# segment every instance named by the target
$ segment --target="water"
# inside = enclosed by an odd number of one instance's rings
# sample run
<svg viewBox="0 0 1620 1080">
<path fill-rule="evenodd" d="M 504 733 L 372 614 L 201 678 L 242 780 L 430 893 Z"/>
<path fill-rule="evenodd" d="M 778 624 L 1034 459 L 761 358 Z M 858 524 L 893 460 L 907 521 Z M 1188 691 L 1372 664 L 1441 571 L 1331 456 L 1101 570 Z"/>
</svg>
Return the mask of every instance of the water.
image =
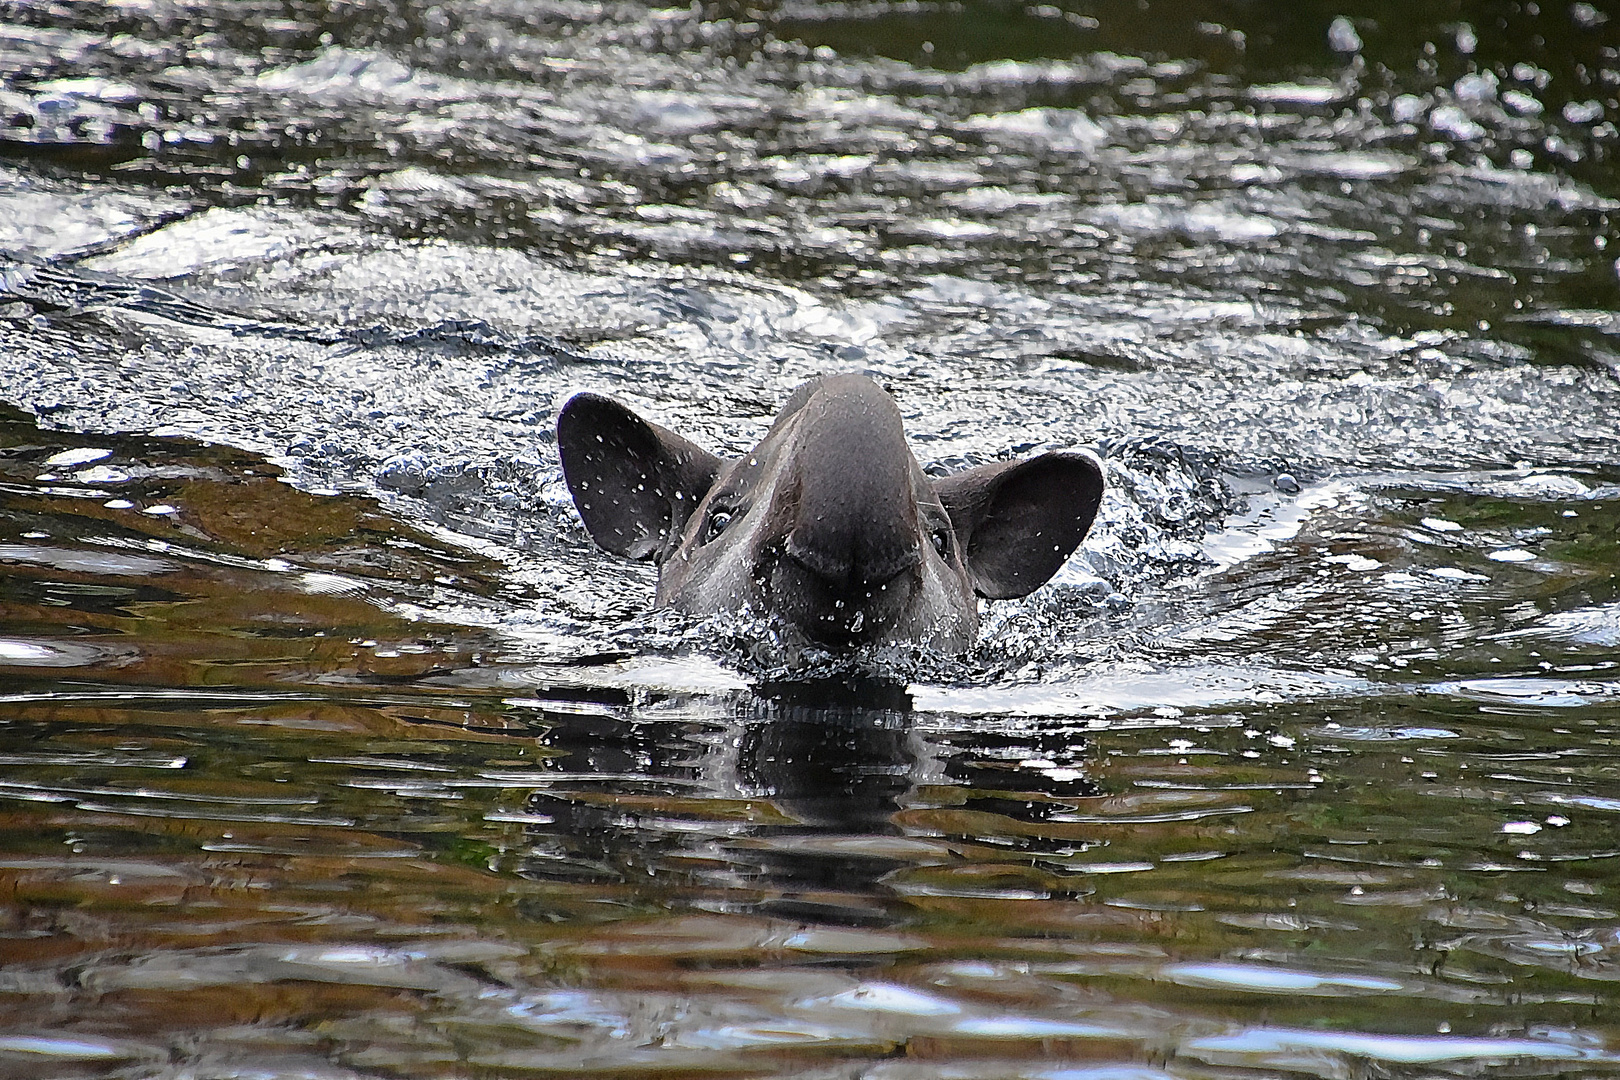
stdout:
<svg viewBox="0 0 1620 1080">
<path fill-rule="evenodd" d="M 1620 1074 L 1614 986 L 1620 962 L 1620 278 L 1615 269 L 1620 15 L 1592 4 L 1248 6 L 724 3 L 662 9 L 626 3 L 9 5 L 0 12 L 0 537 L 0 1072 L 32 1076 L 704 1074 L 828 1077 L 1604 1076 Z M 592 549 L 566 499 L 550 424 L 570 391 L 603 390 L 720 451 L 749 446 L 797 382 L 831 370 L 869 370 L 897 395 L 921 461 L 946 469 L 1046 447 L 1102 452 L 1111 486 L 1096 530 L 1051 586 L 988 610 L 981 646 L 957 661 L 899 650 L 849 663 L 781 653 L 749 626 L 649 614 L 652 574 Z"/>
</svg>

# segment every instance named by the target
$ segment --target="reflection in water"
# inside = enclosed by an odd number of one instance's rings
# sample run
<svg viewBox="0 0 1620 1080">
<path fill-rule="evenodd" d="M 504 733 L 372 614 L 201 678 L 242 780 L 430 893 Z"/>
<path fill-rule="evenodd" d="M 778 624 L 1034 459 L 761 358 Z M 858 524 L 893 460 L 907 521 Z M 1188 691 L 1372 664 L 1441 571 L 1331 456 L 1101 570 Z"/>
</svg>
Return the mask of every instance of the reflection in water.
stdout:
<svg viewBox="0 0 1620 1080">
<path fill-rule="evenodd" d="M 905 803 L 907 792 L 919 782 L 919 748 L 909 726 L 911 701 L 903 685 L 835 683 L 828 685 L 782 685 L 762 687 L 737 748 L 736 771 L 740 788 L 768 798 L 789 817 L 819 832 L 894 833 L 890 820 Z"/>
<path fill-rule="evenodd" d="M 27 628 L 29 597 L 109 596 L 123 606 L 59 608 L 117 634 L 136 661 L 74 686 L 11 667 L 0 735 L 0 873 L 8 898 L 0 986 L 13 1031 L 0 1045 L 5 1060 L 167 1076 L 252 1060 L 264 1069 L 439 1075 L 448 1070 L 582 1074 L 608 1070 L 806 1072 L 835 1059 L 874 1075 L 931 1075 L 977 1061 L 981 1075 L 1187 1076 L 1209 1066 L 1256 1076 L 1372 1061 L 1385 1071 L 1513 1063 L 1542 1075 L 1620 1072 L 1601 1010 L 1616 970 L 1611 844 L 1612 696 L 1542 707 L 1545 689 L 1526 677 L 1431 683 L 1421 696 L 1367 682 L 1356 694 L 1177 708 L 1109 705 L 1108 689 L 1050 716 L 921 710 L 903 685 L 843 680 L 710 693 L 590 684 L 621 660 L 521 674 L 522 697 L 504 689 L 511 673 L 442 651 L 429 666 L 362 671 L 356 664 L 427 629 L 373 605 L 364 631 L 322 655 L 289 648 L 284 619 L 249 623 L 232 683 L 210 689 L 218 661 L 175 667 L 153 659 L 209 593 L 220 557 L 194 536 L 190 551 L 169 551 L 163 591 L 132 603 L 119 567 L 49 567 L 47 584 L 11 563 L 12 626 Z M 324 571 L 359 576 L 370 549 L 331 532 Z M 1424 504 L 1386 522 L 1471 518 Z M 411 580 L 404 567 L 440 557 L 423 545 L 385 587 Z M 314 551 L 288 539 L 287 562 L 315 562 Z M 1613 680 L 1588 663 L 1583 694 Z M 40 504 L 12 490 L 9 513 Z M 312 604 L 355 603 L 300 591 Z"/>
<path fill-rule="evenodd" d="M 1365 699 L 1210 710 L 1178 717 L 1116 712 L 1076 735 L 1063 717 L 995 720 L 912 711 L 897 689 L 775 686 L 739 696 L 504 695 L 498 688 L 437 690 L 431 675 L 400 694 L 392 727 L 375 727 L 383 695 L 336 690 L 305 695 L 335 722 L 319 732 L 285 723 L 287 702 L 274 691 L 201 694 L 47 691 L 6 695 L 3 874 L 10 900 L 0 987 L 21 1027 L 0 1053 L 151 1069 L 182 1043 L 188 1070 L 232 1058 L 431 1074 L 446 1068 L 556 1071 L 814 1068 L 828 1053 L 872 1069 L 899 1053 L 922 1073 L 968 1059 L 995 1075 L 1096 1067 L 1099 1075 L 1152 1075 L 1133 1060 L 1153 1054 L 1179 1077 L 1200 1063 L 1263 1075 L 1337 1059 L 1375 1061 L 1390 1069 L 1444 1062 L 1531 1061 L 1538 1075 L 1592 1075 L 1620 1067 L 1592 1013 L 1616 969 L 1602 778 L 1614 763 L 1594 748 L 1613 731 L 1612 706 L 1559 713 L 1582 737 L 1533 715 L 1491 716 L 1458 699 Z M 37 1018 L 47 1006 L 74 1018 L 66 1030 Z"/>
</svg>

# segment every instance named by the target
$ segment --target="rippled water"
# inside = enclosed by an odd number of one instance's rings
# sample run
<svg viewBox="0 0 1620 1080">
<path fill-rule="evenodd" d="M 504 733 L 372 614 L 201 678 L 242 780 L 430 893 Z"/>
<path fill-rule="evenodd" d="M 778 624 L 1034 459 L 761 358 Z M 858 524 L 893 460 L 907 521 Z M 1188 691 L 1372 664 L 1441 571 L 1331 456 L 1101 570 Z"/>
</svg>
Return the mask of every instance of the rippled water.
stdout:
<svg viewBox="0 0 1620 1080">
<path fill-rule="evenodd" d="M 0 1073 L 34 1076 L 788 1075 L 810 1077 L 1602 1076 L 1620 1067 L 1620 274 L 1617 269 L 1620 14 L 1590 3 L 1308 5 L 919 2 L 311 4 L 57 1 L 0 6 L 0 488 Z M 551 423 L 572 390 L 605 390 L 718 450 L 745 448 L 803 378 L 869 370 L 897 395 L 920 459 L 943 470 L 1051 446 L 1100 452 L 1111 484 L 1096 531 L 1048 588 L 987 609 L 984 642 L 964 660 L 892 653 L 845 664 L 777 653 L 748 626 L 650 615 L 651 573 L 592 549 L 560 483 Z"/>
</svg>

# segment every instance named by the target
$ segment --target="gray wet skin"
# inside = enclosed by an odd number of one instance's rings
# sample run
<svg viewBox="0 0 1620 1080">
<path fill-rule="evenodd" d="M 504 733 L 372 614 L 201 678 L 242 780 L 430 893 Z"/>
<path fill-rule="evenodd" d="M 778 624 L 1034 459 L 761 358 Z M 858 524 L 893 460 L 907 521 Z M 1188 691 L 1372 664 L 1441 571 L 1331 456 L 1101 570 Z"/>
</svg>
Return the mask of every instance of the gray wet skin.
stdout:
<svg viewBox="0 0 1620 1080">
<path fill-rule="evenodd" d="M 978 633 L 977 597 L 1000 599 L 1024 596 L 1048 580 L 1081 542 L 1095 517 L 1104 484 L 1096 460 L 1084 453 L 1057 452 L 980 467 L 937 480 L 924 475 L 909 447 L 892 397 L 865 375 L 840 375 L 815 379 L 796 389 L 757 448 L 737 459 L 722 459 L 606 397 L 582 392 L 569 400 L 558 418 L 558 441 L 565 478 L 589 534 L 607 551 L 660 565 L 656 606 L 700 614 L 744 611 L 776 614 L 818 643 L 838 649 L 862 644 L 915 643 L 948 652 L 966 649 Z"/>
</svg>

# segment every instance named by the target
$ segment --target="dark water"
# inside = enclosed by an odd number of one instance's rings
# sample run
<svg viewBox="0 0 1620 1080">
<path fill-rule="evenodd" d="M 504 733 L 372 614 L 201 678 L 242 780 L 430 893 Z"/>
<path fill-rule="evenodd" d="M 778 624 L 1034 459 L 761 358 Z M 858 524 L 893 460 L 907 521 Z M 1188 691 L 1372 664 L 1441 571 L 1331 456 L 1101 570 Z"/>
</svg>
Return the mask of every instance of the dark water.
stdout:
<svg viewBox="0 0 1620 1080">
<path fill-rule="evenodd" d="M 1620 168 L 1620 13 L 1603 4 L 735 3 L 81 3 L 0 3 L 0 491 L 0 1074 L 26 1076 L 677 1076 L 1158 1078 L 1620 1076 Z M 772 651 L 747 626 L 650 615 L 651 573 L 595 552 L 566 501 L 549 426 L 572 390 L 605 390 L 719 450 L 746 446 L 804 377 L 867 369 L 896 393 L 921 458 L 945 469 L 1052 446 L 1101 452 L 1111 484 L 1097 530 L 1047 589 L 987 609 L 985 641 L 963 660 L 893 652 L 848 665 Z"/>
</svg>

